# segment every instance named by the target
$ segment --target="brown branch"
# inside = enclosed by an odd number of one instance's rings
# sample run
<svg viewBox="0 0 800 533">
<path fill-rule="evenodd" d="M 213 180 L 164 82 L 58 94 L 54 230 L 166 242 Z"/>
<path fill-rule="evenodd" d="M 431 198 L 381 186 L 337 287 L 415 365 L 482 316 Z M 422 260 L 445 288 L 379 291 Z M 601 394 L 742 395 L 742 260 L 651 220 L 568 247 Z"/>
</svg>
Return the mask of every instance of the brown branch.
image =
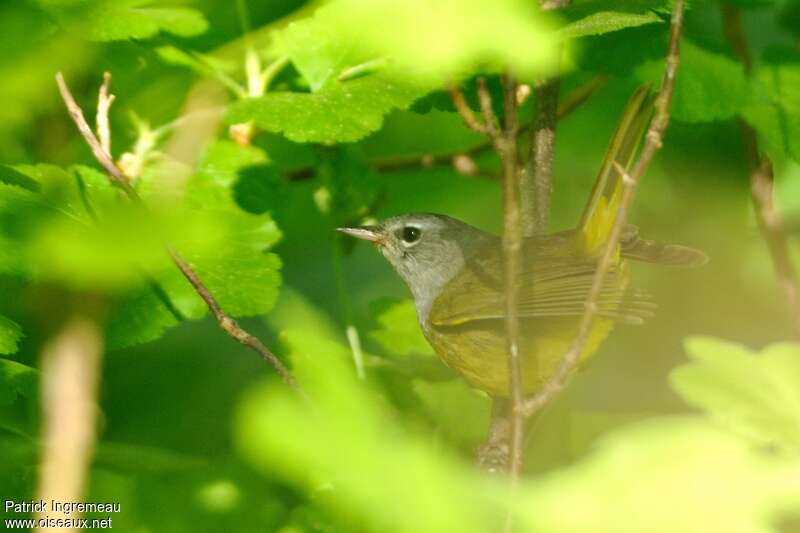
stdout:
<svg viewBox="0 0 800 533">
<path fill-rule="evenodd" d="M 299 394 L 303 394 L 296 380 L 285 366 L 260 340 L 239 326 L 237 322 L 224 312 L 215 298 L 189 264 L 171 247 L 167 245 L 167 250 L 173 262 L 205 303 L 223 331 L 235 340 L 257 352 L 261 357 L 277 371 L 283 381 Z M 95 157 L 105 170 L 112 182 L 121 188 L 132 201 L 144 207 L 144 202 L 107 153 L 87 123 L 82 112 L 68 88 L 60 72 L 55 76 L 61 95 L 72 118 Z"/>
<path fill-rule="evenodd" d="M 102 346 L 102 338 L 97 324 L 88 318 L 76 317 L 69 321 L 59 333 L 44 346 L 41 363 L 42 383 L 42 455 L 37 492 L 37 498 L 46 502 L 56 501 L 76 503 L 82 501 L 86 480 L 86 475 L 94 452 L 97 408 L 96 402 Z M 65 519 L 78 517 L 48 508 L 35 518 Z M 68 528 L 74 532 L 80 528 Z"/>
<path fill-rule="evenodd" d="M 509 470 L 513 484 L 517 481 L 521 473 L 523 461 L 524 419 L 521 412 L 524 399 L 524 393 L 522 381 L 522 365 L 519 343 L 520 334 L 517 297 L 517 280 L 522 267 L 521 251 L 523 239 L 519 193 L 519 180 L 517 148 L 518 123 L 516 97 L 517 82 L 507 74 L 503 79 L 504 93 L 504 121 L 502 135 L 496 141 L 497 149 L 503 164 L 503 185 L 504 228 L 502 241 L 504 261 L 505 299 L 505 318 L 507 345 L 509 383 L 511 406 L 511 429 L 509 453 Z"/>
<path fill-rule="evenodd" d="M 546 233 L 549 222 L 555 152 L 555 137 L 558 115 L 558 103 L 560 88 L 560 79 L 558 75 L 537 83 L 534 96 L 534 113 L 528 159 L 520 180 L 520 188 L 523 231 L 527 237 Z M 540 7 L 545 11 L 560 9 L 569 5 L 570 0 L 540 0 Z"/>
<path fill-rule="evenodd" d="M 497 117 L 494 112 L 493 107 L 492 98 L 487 86 L 485 78 L 482 77 L 477 80 L 477 91 L 482 114 L 484 118 L 484 122 L 487 130 L 487 135 L 496 142 L 499 138 L 501 134 L 500 128 Z M 516 93 L 513 102 L 515 114 L 516 112 Z M 516 143 L 516 137 L 512 142 Z M 508 120 L 508 115 L 505 119 Z"/>
<path fill-rule="evenodd" d="M 683 24 L 684 4 L 685 0 L 676 0 L 672 13 L 668 52 L 662 85 L 655 103 L 655 113 L 648 128 L 645 144 L 631 172 L 627 174 L 621 166 L 617 165 L 617 169 L 623 176 L 620 205 L 603 254 L 601 258 L 585 303 L 586 308 L 579 325 L 578 331 L 555 373 L 548 381 L 540 392 L 524 402 L 524 415 L 530 416 L 550 401 L 563 387 L 578 363 L 587 341 L 591 325 L 597 313 L 597 302 L 605 277 L 617 254 L 620 239 L 639 180 L 662 144 L 662 136 L 669 123 L 669 106 L 672 98 L 677 70 L 680 59 L 680 38 Z"/>
<path fill-rule="evenodd" d="M 522 212 L 522 220 L 525 236 L 531 236 L 546 233 L 549 219 L 555 149 L 555 139 L 560 81 L 559 77 L 552 77 L 535 88 L 534 108 L 529 157 L 520 181 Z"/>
<path fill-rule="evenodd" d="M 789 250 L 785 227 L 782 217 L 774 204 L 774 176 L 772 163 L 768 156 L 760 152 L 756 132 L 745 120 L 739 117 L 739 125 L 750 175 L 751 194 L 760 229 L 768 248 L 777 280 L 782 290 L 788 311 L 792 332 L 795 337 L 800 338 L 800 287 L 794 265 Z M 749 75 L 752 69 L 752 61 L 746 36 L 742 27 L 740 13 L 736 7 L 722 3 L 721 7 L 725 34 L 734 53 L 743 65 L 745 72 Z"/>
</svg>

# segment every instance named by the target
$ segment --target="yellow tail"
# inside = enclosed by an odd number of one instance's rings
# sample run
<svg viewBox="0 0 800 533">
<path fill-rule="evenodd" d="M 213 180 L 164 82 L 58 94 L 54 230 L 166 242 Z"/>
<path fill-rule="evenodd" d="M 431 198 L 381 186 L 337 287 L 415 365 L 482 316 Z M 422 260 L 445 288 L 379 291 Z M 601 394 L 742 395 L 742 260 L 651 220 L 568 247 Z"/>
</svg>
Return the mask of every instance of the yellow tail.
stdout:
<svg viewBox="0 0 800 533">
<path fill-rule="evenodd" d="M 607 150 L 593 189 L 578 226 L 579 243 L 587 255 L 596 255 L 603 249 L 616 219 L 622 191 L 622 176 L 614 165 L 614 161 L 627 170 L 631 164 L 641 143 L 645 129 L 652 114 L 654 101 L 648 84 L 640 87 L 635 91 L 629 100 Z"/>
</svg>

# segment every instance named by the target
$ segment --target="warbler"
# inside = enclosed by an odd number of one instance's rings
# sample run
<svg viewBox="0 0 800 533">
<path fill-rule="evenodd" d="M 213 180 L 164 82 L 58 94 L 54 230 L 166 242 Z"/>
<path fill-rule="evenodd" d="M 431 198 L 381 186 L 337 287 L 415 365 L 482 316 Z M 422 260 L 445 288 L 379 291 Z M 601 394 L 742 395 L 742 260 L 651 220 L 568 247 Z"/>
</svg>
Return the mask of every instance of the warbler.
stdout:
<svg viewBox="0 0 800 533">
<path fill-rule="evenodd" d="M 394 216 L 374 226 L 337 228 L 342 233 L 374 243 L 407 285 L 414 298 L 419 324 L 428 341 L 445 364 L 460 373 L 472 386 L 500 398 L 509 396 L 502 247 L 500 238 L 446 215 L 427 213 Z M 538 391 L 554 373 L 576 333 L 599 261 L 618 213 L 624 169 L 630 166 L 652 112 L 652 98 L 647 87 L 640 87 L 631 97 L 609 146 L 593 190 L 576 229 L 524 239 L 522 250 L 522 267 L 516 285 L 520 326 L 523 389 L 529 394 Z M 697 266 L 708 260 L 702 251 L 674 244 L 664 244 L 640 238 L 636 226 L 625 226 L 613 264 L 604 281 L 587 342 L 580 358 L 583 363 L 607 336 L 616 321 L 637 324 L 652 315 L 653 303 L 640 291 L 629 291 L 629 259 L 667 265 Z"/>
</svg>

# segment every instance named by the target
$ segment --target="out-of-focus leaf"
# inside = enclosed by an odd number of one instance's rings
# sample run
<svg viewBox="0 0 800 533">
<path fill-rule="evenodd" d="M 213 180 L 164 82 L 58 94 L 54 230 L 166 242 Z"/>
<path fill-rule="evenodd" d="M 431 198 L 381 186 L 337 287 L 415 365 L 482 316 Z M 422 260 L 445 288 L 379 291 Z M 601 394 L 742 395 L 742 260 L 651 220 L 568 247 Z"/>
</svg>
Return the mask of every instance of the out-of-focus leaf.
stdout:
<svg viewBox="0 0 800 533">
<path fill-rule="evenodd" d="M 387 58 L 394 68 L 408 76 L 440 83 L 459 78 L 481 65 L 496 69 L 510 68 L 522 76 L 531 77 L 554 66 L 554 36 L 532 4 L 521 0 L 473 0 L 469 2 L 454 0 L 390 0 L 379 2 L 368 0 L 337 0 L 318 12 L 317 17 L 322 17 L 329 29 L 324 38 L 340 42 L 338 50 L 350 59 L 354 51 L 361 51 L 359 58 Z"/>
<path fill-rule="evenodd" d="M 120 202 L 118 194 L 98 172 L 83 168 L 76 176 L 52 165 L 18 165 L 15 169 L 37 183 L 41 192 L 0 184 L 0 217 L 7 218 L 2 225 L 3 238 L 10 244 L 9 262 L 0 257 L 0 269 L 25 274 L 36 279 L 62 282 L 74 287 L 100 289 L 117 289 L 137 283 L 140 276 L 138 268 L 158 268 L 167 262 L 160 239 L 172 229 L 172 221 L 145 216 L 139 208 L 128 202 Z M 93 218 L 102 214 L 102 223 L 96 223 Z"/>
<path fill-rule="evenodd" d="M 795 50 L 780 48 L 773 48 L 768 51 L 754 74 L 754 80 L 757 84 L 755 97 L 743 114 L 761 136 L 769 152 L 774 153 L 786 153 L 796 161 L 800 161 L 800 93 L 797 89 L 800 85 L 800 54 Z"/>
<path fill-rule="evenodd" d="M 416 393 L 421 399 L 427 413 L 435 424 L 435 430 L 451 442 L 471 451 L 486 438 L 486 429 L 489 424 L 491 401 L 485 394 L 470 388 L 463 379 L 459 379 L 446 382 L 434 383 L 416 380 L 413 386 Z"/>
<path fill-rule="evenodd" d="M 206 467 L 208 463 L 200 458 L 192 457 L 172 451 L 155 447 L 118 442 L 100 441 L 95 452 L 95 460 L 97 464 L 111 471 L 118 471 L 140 475 L 146 472 L 166 473 Z"/>
<path fill-rule="evenodd" d="M 40 188 L 38 182 L 23 173 L 8 165 L 0 165 L 0 182 L 1 182 L 7 185 L 14 185 L 33 192 L 38 192 Z"/>
<path fill-rule="evenodd" d="M 404 356 L 409 355 L 434 355 L 434 351 L 422 334 L 417 318 L 416 309 L 413 301 L 409 299 L 402 300 L 388 299 L 382 299 L 371 304 L 370 309 L 372 315 L 376 317 L 379 328 L 369 332 L 369 337 L 377 342 L 387 353 Z"/>
<path fill-rule="evenodd" d="M 11 354 L 16 352 L 18 348 L 18 343 L 24 335 L 20 326 L 16 323 L 5 317 L 0 314 L 0 354 Z"/>
<path fill-rule="evenodd" d="M 567 38 L 575 38 L 618 31 L 627 28 L 662 22 L 662 19 L 656 14 L 652 12 L 636 13 L 632 13 L 612 11 L 602 11 L 585 16 L 568 24 L 560 30 L 560 36 Z"/>
<path fill-rule="evenodd" d="M 348 349 L 341 345 L 315 338 L 306 331 L 284 333 L 282 339 L 289 346 L 294 370 L 311 397 L 312 407 L 301 403 L 286 389 L 263 385 L 253 389 L 243 399 L 236 420 L 236 438 L 239 448 L 247 459 L 270 476 L 279 476 L 300 487 L 310 487 L 318 490 L 320 504 L 327 507 L 346 524 L 354 520 L 368 530 L 415 533 L 453 531 L 468 533 L 491 530 L 492 501 L 483 490 L 477 490 L 479 479 L 466 468 L 459 467 L 451 458 L 427 446 L 414 435 L 399 433 L 380 408 L 382 401 L 356 379 L 350 364 Z M 442 512 L 443 509 L 458 509 L 458 512 Z"/>
<path fill-rule="evenodd" d="M 413 83 L 394 81 L 380 73 L 341 82 L 333 80 L 314 93 L 284 92 L 272 92 L 257 98 L 251 98 L 232 103 L 227 120 L 232 123 L 254 121 L 257 126 L 270 132 L 281 133 L 294 142 L 315 142 L 327 144 L 356 141 L 381 127 L 385 115 L 395 109 L 405 109 L 417 98 L 428 91 Z"/>
<path fill-rule="evenodd" d="M 291 23 L 277 35 L 278 46 L 282 52 L 286 54 L 309 85 L 314 93 L 330 81 L 335 79 L 347 68 L 370 59 L 367 52 L 342 36 L 342 29 L 334 24 L 327 16 L 328 12 L 337 10 L 329 7 L 319 9 L 313 16 Z"/>
<path fill-rule="evenodd" d="M 740 63 L 724 55 L 704 49 L 685 38 L 681 42 L 681 62 L 676 79 L 674 96 L 670 110 L 671 116 L 678 120 L 689 122 L 706 122 L 731 118 L 741 112 L 749 102 L 750 94 L 750 86 Z M 643 79 L 659 83 L 663 74 L 663 59 L 655 61 L 647 62 L 638 68 L 637 73 Z"/>
<path fill-rule="evenodd" d="M 58 0 L 38 0 L 40 5 L 67 26 L 79 29 L 87 39 L 99 41 L 112 41 L 130 39 L 146 39 L 154 36 L 162 31 L 183 37 L 188 37 L 202 33 L 207 29 L 208 23 L 202 14 L 198 11 L 187 7 L 163 6 L 153 0 L 101 0 L 94 2 L 83 2 L 86 11 L 75 13 L 75 6 L 66 5 Z"/>
<path fill-rule="evenodd" d="M 595 452 L 572 467 L 557 470 L 532 484 L 522 491 L 518 506 L 529 531 L 560 533 L 601 532 L 631 533 L 645 531 L 657 533 L 722 531 L 741 533 L 762 533 L 778 530 L 772 526 L 781 518 L 789 516 L 800 504 L 800 463 L 757 454 L 747 441 L 698 419 L 675 418 L 651 420 L 618 430 L 602 439 Z"/>
<path fill-rule="evenodd" d="M 792 451 L 800 451 L 800 344 L 774 344 L 764 349 L 760 354 L 756 354 L 739 345 L 715 339 L 698 337 L 687 340 L 686 349 L 693 362 L 673 370 L 670 380 L 673 387 L 689 404 L 705 409 L 715 420 L 760 443 Z"/>
<path fill-rule="evenodd" d="M 0 358 L 0 405 L 10 405 L 16 398 L 18 394 L 29 398 L 33 396 L 35 392 L 38 379 L 38 371 L 35 369 L 14 361 Z M 3 333 L 0 330 L 0 339 Z"/>
<path fill-rule="evenodd" d="M 175 46 L 170 45 L 166 45 L 155 48 L 155 52 L 161 60 L 168 64 L 184 67 L 206 76 L 222 73 L 223 75 L 236 68 L 235 64 L 226 62 L 215 57 L 195 52 L 187 52 Z"/>
<path fill-rule="evenodd" d="M 0 101 L 10 103 L 0 107 L 0 151 L 5 162 L 42 160 L 42 155 L 36 152 L 30 134 L 34 132 L 37 120 L 63 110 L 63 102 L 58 98 L 54 98 L 53 77 L 55 71 L 61 70 L 67 79 L 95 61 L 97 55 L 86 43 L 75 36 L 54 32 L 52 18 L 31 2 L 0 2 L 0 18 L 4 28 L 0 35 L 0 79 L 5 80 L 0 86 Z"/>
</svg>

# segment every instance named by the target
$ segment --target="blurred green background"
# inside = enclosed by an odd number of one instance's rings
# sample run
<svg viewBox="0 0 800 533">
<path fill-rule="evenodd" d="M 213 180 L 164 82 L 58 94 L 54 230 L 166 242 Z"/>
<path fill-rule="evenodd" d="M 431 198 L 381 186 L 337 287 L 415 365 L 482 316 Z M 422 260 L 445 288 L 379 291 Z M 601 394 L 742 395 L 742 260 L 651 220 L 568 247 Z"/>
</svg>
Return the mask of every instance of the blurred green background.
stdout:
<svg viewBox="0 0 800 533">
<path fill-rule="evenodd" d="M 473 77 L 482 73 L 498 88 L 498 64 L 530 69 L 529 82 L 550 68 L 548 29 L 584 20 L 589 28 L 562 47 L 562 96 L 602 74 L 606 80 L 588 101 L 558 124 L 551 230 L 569 229 L 576 223 L 626 99 L 640 83 L 661 78 L 671 2 L 585 0 L 544 21 L 529 2 L 331 2 L 315 17 L 319 2 L 18 0 L 0 4 L 0 282 L 0 315 L 15 324 L 0 331 L 0 498 L 18 501 L 35 497 L 40 452 L 38 362 L 42 348 L 73 310 L 93 313 L 107 336 L 100 384 L 98 442 L 84 499 L 122 503 L 113 528 L 122 531 L 498 531 L 506 499 L 503 480 L 479 475 L 471 465 L 473 451 L 485 436 L 491 399 L 450 375 L 420 338 L 406 288 L 372 246 L 339 240 L 334 227 L 418 210 L 444 213 L 496 233 L 502 228 L 502 203 L 496 156 L 482 151 L 474 160 L 489 176 L 463 176 L 449 164 L 386 169 L 388 162 L 461 152 L 483 141 L 465 127 L 427 68 L 459 80 L 474 103 Z M 724 5 L 740 12 L 756 67 L 749 80 L 726 43 L 719 2 L 695 0 L 686 13 L 684 54 L 665 146 L 644 176 L 630 218 L 647 238 L 686 244 L 706 251 L 712 260 L 701 269 L 684 270 L 635 265 L 635 284 L 653 293 L 658 315 L 641 326 L 618 326 L 593 360 L 536 422 L 526 447 L 526 481 L 513 503 L 520 531 L 796 531 L 800 491 L 800 348 L 777 343 L 759 356 L 748 352 L 790 338 L 789 317 L 753 212 L 737 115 L 753 123 L 775 166 L 776 203 L 786 221 L 794 259 L 800 216 L 800 11 L 794 2 L 735 0 Z M 53 78 L 60 70 L 91 120 L 103 71 L 112 72 L 112 152 L 118 161 L 127 151 L 143 165 L 135 184 L 154 209 L 147 215 L 130 208 L 110 187 L 66 113 Z M 270 367 L 221 332 L 160 250 L 161 238 L 175 243 L 210 284 L 226 308 L 291 366 L 319 406 L 309 412 L 293 401 Z M 195 104 L 225 108 L 223 122 L 172 123 Z M 357 380 L 345 331 L 352 324 L 365 350 L 367 380 Z M 265 90 L 247 99 L 247 61 L 275 74 Z M 230 141 L 229 124 L 256 122 L 251 147 Z M 388 51 L 397 62 L 366 69 L 349 80 L 340 73 Z M 164 307 L 146 280 L 160 284 L 180 317 Z M 149 150 L 135 152 L 155 131 L 164 132 Z M 531 116 L 531 99 L 520 107 L 524 122 Z M 408 64 L 419 64 L 422 75 L 407 75 Z"/>
</svg>

